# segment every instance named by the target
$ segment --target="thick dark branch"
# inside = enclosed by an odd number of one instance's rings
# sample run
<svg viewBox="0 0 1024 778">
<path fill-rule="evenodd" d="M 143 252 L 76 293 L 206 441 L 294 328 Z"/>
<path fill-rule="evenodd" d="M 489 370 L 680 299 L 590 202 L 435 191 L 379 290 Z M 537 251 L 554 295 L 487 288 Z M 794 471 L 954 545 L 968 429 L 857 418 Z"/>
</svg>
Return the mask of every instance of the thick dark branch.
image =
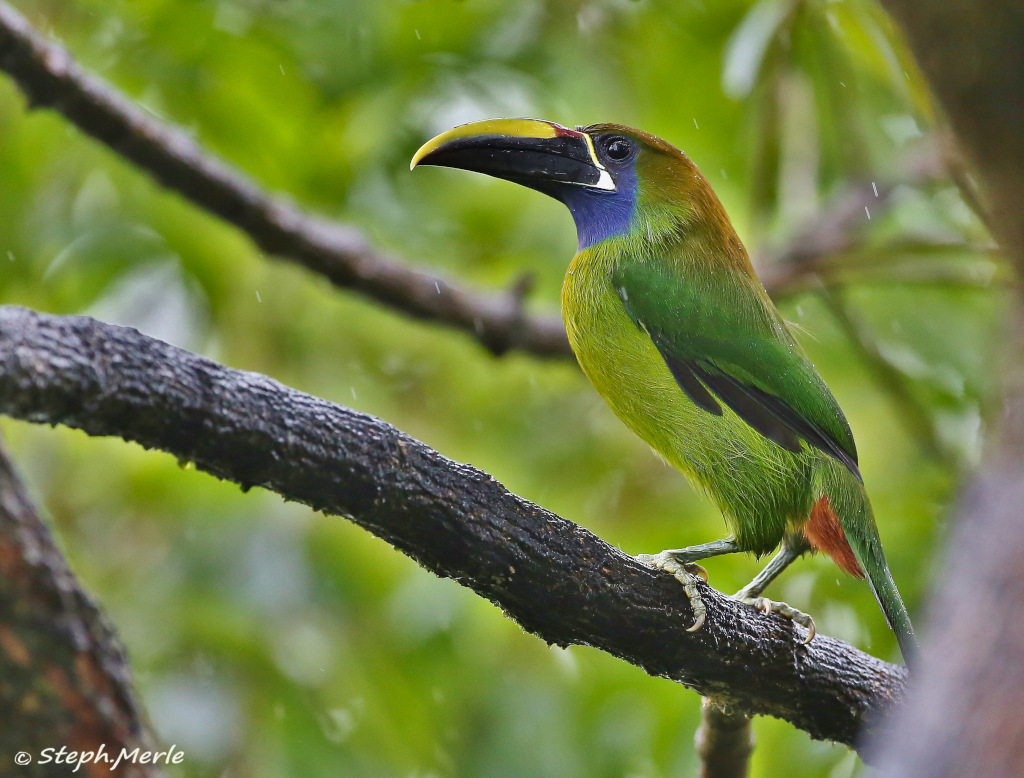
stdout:
<svg viewBox="0 0 1024 778">
<path fill-rule="evenodd" d="M 34 106 L 54 108 L 79 128 L 145 170 L 165 186 L 180 193 L 195 204 L 245 231 L 263 251 L 294 261 L 326 277 L 338 287 L 349 288 L 417 318 L 442 322 L 470 333 L 495 354 L 517 348 L 542 357 L 572 357 L 563 326 L 559 318 L 531 316 L 524 313 L 521 289 L 514 289 L 502 295 L 464 289 L 438 276 L 408 267 L 373 247 L 356 229 L 307 215 L 285 198 L 271 196 L 238 171 L 206 152 L 178 127 L 160 121 L 106 83 L 85 73 L 64 48 L 40 35 L 15 9 L 0 1 L 0 67 L 11 75 Z"/>
<path fill-rule="evenodd" d="M 295 391 L 261 375 L 234 370 L 129 330 L 81 317 L 56 317 L 0 306 L 0 413 L 35 422 L 68 425 L 94 435 L 115 435 L 195 463 L 198 468 L 248 487 L 259 485 L 327 513 L 348 517 L 443 577 L 451 577 L 495 603 L 517 622 L 551 644 L 589 644 L 636 664 L 651 674 L 673 679 L 739 712 L 780 716 L 814 736 L 856 746 L 859 734 L 875 730 L 886 712 L 904 696 L 906 670 L 881 661 L 832 638 L 819 636 L 807 647 L 790 621 L 764 615 L 702 585 L 709 621 L 698 634 L 684 631 L 693 616 L 678 583 L 670 575 L 648 568 L 582 528 L 510 493 L 488 474 L 446 458 L 380 420 Z"/>
<path fill-rule="evenodd" d="M 125 653 L 109 623 L 74 578 L 49 532 L 34 509 L 2 448 L 0 448 L 0 680 L 0 718 L 0 775 L 53 775 L 53 764 L 38 764 L 42 750 L 63 745 L 74 751 L 104 752 L 115 759 L 122 749 L 152 751 L 154 741 L 134 693 L 132 676 Z M 162 770 L 151 765 L 123 764 L 117 774 L 137 777 L 163 775 Z M 17 752 L 26 752 L 34 758 L 30 766 L 14 766 Z"/>
<path fill-rule="evenodd" d="M 1021 507 L 1024 503 L 1024 379 L 1018 367 L 1015 378 L 1017 392 L 1008 398 L 1001 444 L 992 450 L 985 467 L 962 496 L 949 546 L 938 569 L 942 571 L 928 615 L 927 637 L 920 666 L 922 684 L 911 697 L 912 702 L 887 739 L 884 776 L 943 778 L 969 775 L 988 776 L 1020 776 L 1024 770 L 1024 718 L 1019 707 L 1024 694 L 1024 622 L 1016 614 L 1024 595 L 1024 537 L 1021 532 Z"/>
</svg>

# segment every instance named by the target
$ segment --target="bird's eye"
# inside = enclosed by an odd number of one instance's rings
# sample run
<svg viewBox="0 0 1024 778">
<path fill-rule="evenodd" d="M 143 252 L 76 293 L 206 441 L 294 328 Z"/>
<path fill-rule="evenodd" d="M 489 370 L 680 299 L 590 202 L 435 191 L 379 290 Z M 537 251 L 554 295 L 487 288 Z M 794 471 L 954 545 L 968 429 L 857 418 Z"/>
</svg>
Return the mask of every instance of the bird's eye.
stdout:
<svg viewBox="0 0 1024 778">
<path fill-rule="evenodd" d="M 633 152 L 633 146 L 627 138 L 618 137 L 614 137 L 606 141 L 605 149 L 608 157 L 615 161 L 621 161 L 627 159 Z"/>
</svg>

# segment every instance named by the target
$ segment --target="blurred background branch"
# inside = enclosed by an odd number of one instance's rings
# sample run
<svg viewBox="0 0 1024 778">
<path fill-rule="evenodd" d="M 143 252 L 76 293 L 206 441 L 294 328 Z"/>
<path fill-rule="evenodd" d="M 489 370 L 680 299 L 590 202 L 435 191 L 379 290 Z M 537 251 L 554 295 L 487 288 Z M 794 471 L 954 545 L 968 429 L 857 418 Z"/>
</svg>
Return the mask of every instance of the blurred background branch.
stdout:
<svg viewBox="0 0 1024 778">
<path fill-rule="evenodd" d="M 961 494 L 955 524 L 937 569 L 923 652 L 914 690 L 894 729 L 876 742 L 885 762 L 881 775 L 907 777 L 976 775 L 1009 776 L 1024 774 L 1024 725 L 1019 708 L 1024 691 L 1024 630 L 1014 614 L 1024 593 L 1024 536 L 1020 531 L 1021 507 L 1024 502 L 1024 323 L 1024 289 L 1018 282 L 1015 312 L 1008 320 L 1003 372 L 1004 401 L 981 469 Z M 1011 0 L 884 1 L 903 28 L 921 67 L 929 79 L 964 150 L 979 175 L 979 193 L 990 229 L 1020 277 L 1024 270 L 1024 72 L 1024 6 Z"/>
<path fill-rule="evenodd" d="M 741 713 L 722 709 L 713 700 L 705 698 L 702 704 L 702 722 L 695 735 L 695 745 L 701 760 L 700 778 L 745 778 L 748 773 L 749 759 L 755 744 L 749 718 Z"/>
</svg>

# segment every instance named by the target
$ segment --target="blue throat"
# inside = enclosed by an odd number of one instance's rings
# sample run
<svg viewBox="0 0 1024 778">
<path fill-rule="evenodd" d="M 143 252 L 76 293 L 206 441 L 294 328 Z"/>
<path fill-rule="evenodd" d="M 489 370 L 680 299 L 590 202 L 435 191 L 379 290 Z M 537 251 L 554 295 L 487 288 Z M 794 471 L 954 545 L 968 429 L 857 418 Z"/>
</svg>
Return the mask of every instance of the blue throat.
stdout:
<svg viewBox="0 0 1024 778">
<path fill-rule="evenodd" d="M 610 237 L 623 234 L 629 229 L 637 204 L 637 180 L 635 168 L 631 167 L 619 171 L 615 178 L 617 190 L 612 192 L 565 184 L 556 195 L 569 209 L 575 221 L 578 235 L 578 251 L 583 250 Z"/>
</svg>

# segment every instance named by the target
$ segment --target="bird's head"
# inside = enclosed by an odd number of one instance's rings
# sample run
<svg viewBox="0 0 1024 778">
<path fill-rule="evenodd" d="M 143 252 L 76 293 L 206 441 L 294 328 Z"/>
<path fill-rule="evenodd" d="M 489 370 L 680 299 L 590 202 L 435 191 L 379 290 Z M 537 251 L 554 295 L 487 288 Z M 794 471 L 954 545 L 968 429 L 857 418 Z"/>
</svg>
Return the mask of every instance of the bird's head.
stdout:
<svg viewBox="0 0 1024 778">
<path fill-rule="evenodd" d="M 678 233 L 688 223 L 698 223 L 722 207 L 695 165 L 680 150 L 655 136 L 622 125 L 605 123 L 572 129 L 547 121 L 528 119 L 494 119 L 462 125 L 442 133 L 425 144 L 414 155 L 411 166 L 430 165 L 467 169 L 504 179 L 541 191 L 563 202 L 574 216 L 581 250 L 606 239 L 638 230 L 651 237 Z"/>
</svg>

